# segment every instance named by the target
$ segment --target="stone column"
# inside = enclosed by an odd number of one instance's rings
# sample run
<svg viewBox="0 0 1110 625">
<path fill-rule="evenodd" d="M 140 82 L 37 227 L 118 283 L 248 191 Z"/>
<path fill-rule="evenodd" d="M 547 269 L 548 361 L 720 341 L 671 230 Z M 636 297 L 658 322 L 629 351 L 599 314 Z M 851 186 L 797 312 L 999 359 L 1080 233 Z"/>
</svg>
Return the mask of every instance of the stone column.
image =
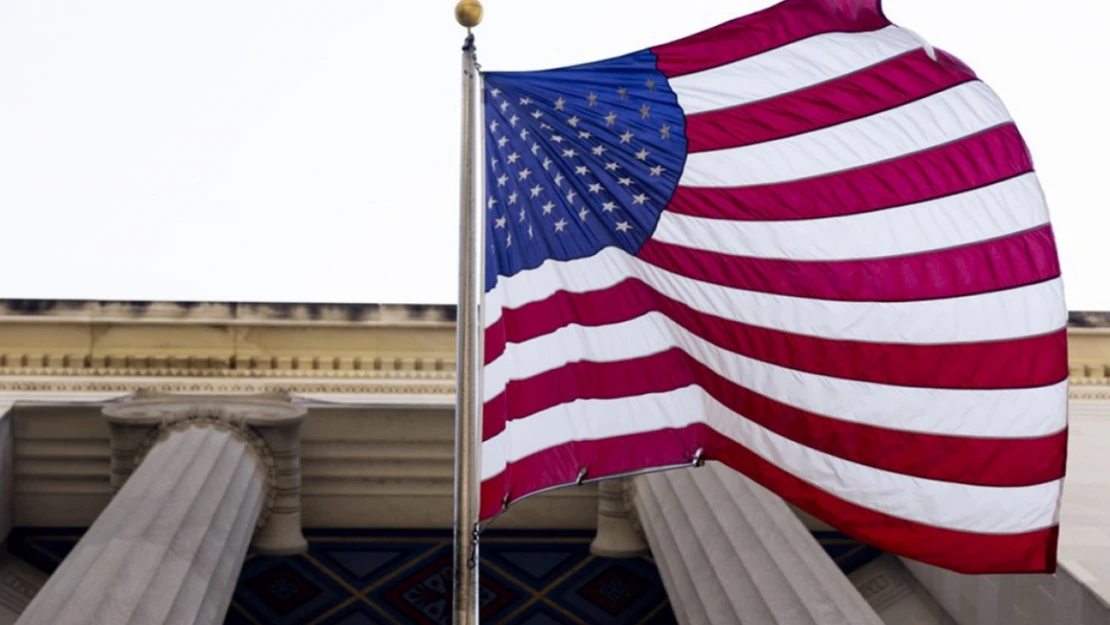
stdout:
<svg viewBox="0 0 1110 625">
<path fill-rule="evenodd" d="M 223 622 L 252 537 L 257 550 L 290 554 L 306 547 L 299 523 L 299 427 L 306 411 L 280 396 L 208 397 L 138 394 L 133 400 L 104 409 L 111 428 L 112 460 L 111 480 L 118 493 L 23 613 L 19 625 L 216 625 Z"/>
<path fill-rule="evenodd" d="M 650 549 L 635 525 L 627 498 L 628 494 L 628 481 L 622 478 L 602 481 L 598 485 L 598 510 L 597 533 L 590 546 L 591 553 L 603 558 L 631 558 L 645 554 Z"/>
<path fill-rule="evenodd" d="M 782 500 L 745 477 L 713 462 L 701 468 L 669 471 L 635 478 L 633 485 L 634 505 L 678 618 L 683 625 L 882 625 L 881 620 Z"/>
</svg>

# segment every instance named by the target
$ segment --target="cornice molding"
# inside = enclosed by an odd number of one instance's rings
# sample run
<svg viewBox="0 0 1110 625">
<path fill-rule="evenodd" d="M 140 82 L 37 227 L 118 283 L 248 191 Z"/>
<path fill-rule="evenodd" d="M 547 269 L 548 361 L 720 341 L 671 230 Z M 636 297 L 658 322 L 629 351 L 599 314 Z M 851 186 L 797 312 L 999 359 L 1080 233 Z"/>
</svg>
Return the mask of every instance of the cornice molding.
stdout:
<svg viewBox="0 0 1110 625">
<path fill-rule="evenodd" d="M 284 378 L 267 379 L 231 378 L 158 378 L 150 377 L 90 378 L 60 377 L 54 378 L 0 378 L 0 393 L 96 394 L 107 393 L 127 394 L 140 389 L 171 393 L 232 394 L 249 394 L 283 392 L 297 395 L 312 394 L 339 394 L 365 396 L 449 396 L 455 393 L 454 381 L 449 382 L 360 380 L 356 381 L 331 379 L 303 380 Z"/>
<path fill-rule="evenodd" d="M 453 327 L 455 319 L 455 305 L 304 303 L 170 302 L 51 300 L 0 300 L 0 323 L 104 323 L 137 325 L 168 324 L 286 325 L 323 327 L 334 326 L 350 327 L 355 326 L 400 327 L 440 325 Z"/>
<path fill-rule="evenodd" d="M 311 369 L 293 368 L 212 368 L 206 365 L 192 367 L 160 368 L 131 367 L 127 368 L 71 367 L 66 366 L 54 367 L 16 368 L 0 367 L 0 380 L 39 377 L 104 378 L 108 377 L 125 378 L 176 377 L 230 379 L 268 379 L 272 378 L 337 380 L 398 381 L 412 382 L 417 381 L 439 382 L 455 380 L 455 366 L 452 362 L 447 369 L 440 363 L 435 363 L 436 369 L 426 370 L 418 361 L 415 367 L 408 369 L 373 369 L 367 370 Z"/>
<path fill-rule="evenodd" d="M 454 306 L 266 304 L 141 302 L 84 302 L 0 300 L 0 393 L 128 393 L 140 388 L 179 393 L 250 393 L 280 391 L 302 394 L 386 395 L 444 397 L 454 394 L 455 366 Z M 1094 387 L 1110 387 L 1110 316 L 1099 313 L 1075 313 L 1069 331 L 1071 398 L 1103 397 L 1109 392 Z"/>
</svg>

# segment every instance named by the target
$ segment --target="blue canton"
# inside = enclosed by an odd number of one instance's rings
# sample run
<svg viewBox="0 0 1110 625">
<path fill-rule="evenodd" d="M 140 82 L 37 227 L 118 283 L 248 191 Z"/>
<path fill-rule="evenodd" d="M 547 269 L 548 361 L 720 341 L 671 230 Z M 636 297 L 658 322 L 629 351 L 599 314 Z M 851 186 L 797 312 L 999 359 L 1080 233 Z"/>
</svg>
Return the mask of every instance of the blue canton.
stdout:
<svg viewBox="0 0 1110 625">
<path fill-rule="evenodd" d="M 608 247 L 619 247 L 634 255 L 653 233 L 661 214 L 675 191 L 686 155 L 683 113 L 664 76 L 656 70 L 656 56 L 646 51 L 601 62 L 556 70 L 484 74 L 484 115 L 486 150 L 486 291 L 493 288 L 499 275 L 508 276 L 537 267 L 548 259 L 567 260 L 591 256 Z"/>
</svg>

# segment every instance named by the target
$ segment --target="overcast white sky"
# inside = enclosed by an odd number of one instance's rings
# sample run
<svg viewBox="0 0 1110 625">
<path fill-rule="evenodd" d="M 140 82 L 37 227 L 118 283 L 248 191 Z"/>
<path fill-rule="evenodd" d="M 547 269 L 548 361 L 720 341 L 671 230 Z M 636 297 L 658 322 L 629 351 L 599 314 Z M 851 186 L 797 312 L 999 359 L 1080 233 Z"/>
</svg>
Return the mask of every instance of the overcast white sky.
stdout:
<svg viewBox="0 0 1110 625">
<path fill-rule="evenodd" d="M 193 0 L 189 2 L 6 0 L 0 4 L 0 208 L 3 212 L 7 268 L 0 272 L 0 298 L 447 303 L 455 300 L 459 117 L 459 48 L 464 32 L 453 21 L 454 0 Z M 885 0 L 888 17 L 965 60 L 1000 93 L 1029 142 L 1053 212 L 1071 309 L 1110 309 L 1106 266 L 1109 121 L 1105 113 L 1110 57 L 1110 1 L 1082 0 Z M 772 4 L 770 0 L 485 0 L 486 20 L 478 30 L 479 57 L 485 69 L 537 69 L 605 58 L 662 43 Z"/>
</svg>

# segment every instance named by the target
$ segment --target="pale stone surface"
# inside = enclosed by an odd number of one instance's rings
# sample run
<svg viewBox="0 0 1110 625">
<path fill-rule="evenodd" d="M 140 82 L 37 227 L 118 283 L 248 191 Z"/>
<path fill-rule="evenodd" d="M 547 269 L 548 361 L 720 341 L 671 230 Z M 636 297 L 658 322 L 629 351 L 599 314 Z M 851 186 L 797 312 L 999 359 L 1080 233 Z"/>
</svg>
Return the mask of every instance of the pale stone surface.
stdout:
<svg viewBox="0 0 1110 625">
<path fill-rule="evenodd" d="M 885 554 L 852 573 L 849 578 L 860 593 L 887 625 L 956 625 L 944 609 L 895 556 Z"/>
<path fill-rule="evenodd" d="M 47 580 L 47 575 L 24 561 L 6 553 L 0 556 L 0 625 L 11 625 L 16 622 L 20 615 Z"/>
<path fill-rule="evenodd" d="M 598 506 L 597 533 L 590 546 L 591 553 L 600 557 L 613 558 L 630 558 L 648 553 L 649 547 L 631 519 L 626 493 L 627 483 L 624 479 L 603 480 L 598 485 Z"/>
<path fill-rule="evenodd" d="M 170 432 L 165 440 L 156 444 L 24 612 L 18 625 L 215 625 L 223 621 L 254 530 L 266 498 L 267 471 L 251 444 L 220 428 L 195 426 Z"/>
<path fill-rule="evenodd" d="M 881 620 L 781 499 L 734 471 L 711 463 L 702 468 L 671 471 L 635 478 L 633 502 L 680 622 L 684 625 L 881 625 Z"/>
<path fill-rule="evenodd" d="M 118 488 L 150 447 L 177 430 L 199 426 L 217 428 L 248 442 L 264 465 L 267 486 L 263 517 L 251 543 L 256 551 L 270 555 L 290 555 L 307 551 L 307 543 L 301 530 L 301 502 L 300 429 L 306 413 L 305 408 L 291 402 L 287 394 L 279 393 L 238 396 L 182 395 L 140 391 L 127 401 L 106 406 L 103 410 L 104 419 L 109 423 L 111 454 L 111 486 Z"/>
</svg>

